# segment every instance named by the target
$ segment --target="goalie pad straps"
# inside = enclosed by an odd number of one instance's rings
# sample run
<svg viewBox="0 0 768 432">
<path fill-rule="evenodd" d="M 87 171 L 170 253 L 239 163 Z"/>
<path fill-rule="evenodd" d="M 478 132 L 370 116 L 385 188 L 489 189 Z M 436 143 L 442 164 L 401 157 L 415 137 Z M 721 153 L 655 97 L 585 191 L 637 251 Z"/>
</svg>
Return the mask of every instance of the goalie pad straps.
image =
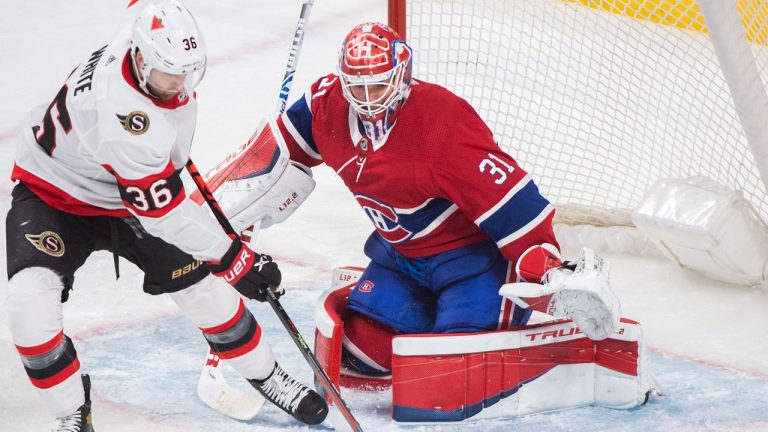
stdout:
<svg viewBox="0 0 768 432">
<path fill-rule="evenodd" d="M 393 341 L 393 419 L 400 422 L 454 422 L 478 415 L 483 418 L 525 414 L 590 405 L 627 409 L 643 404 L 650 389 L 650 373 L 647 369 L 640 324 L 624 319 L 618 332 L 604 341 L 590 341 L 570 322 L 525 327 L 519 330 L 455 335 L 397 335 Z"/>
</svg>

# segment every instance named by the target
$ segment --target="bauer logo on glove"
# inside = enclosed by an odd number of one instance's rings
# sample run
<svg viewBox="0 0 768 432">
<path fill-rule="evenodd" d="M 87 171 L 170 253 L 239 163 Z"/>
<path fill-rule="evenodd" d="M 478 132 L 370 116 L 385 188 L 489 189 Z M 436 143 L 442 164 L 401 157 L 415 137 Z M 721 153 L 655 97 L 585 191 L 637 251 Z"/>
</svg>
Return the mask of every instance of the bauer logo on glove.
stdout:
<svg viewBox="0 0 768 432">
<path fill-rule="evenodd" d="M 245 297 L 263 302 L 267 300 L 268 290 L 272 291 L 278 299 L 285 291 L 279 286 L 281 282 L 281 273 L 277 265 L 269 255 L 255 253 L 245 244 L 239 238 L 235 238 L 229 249 L 222 258 L 220 262 L 207 262 L 208 267 L 215 276 L 221 277 Z"/>
</svg>

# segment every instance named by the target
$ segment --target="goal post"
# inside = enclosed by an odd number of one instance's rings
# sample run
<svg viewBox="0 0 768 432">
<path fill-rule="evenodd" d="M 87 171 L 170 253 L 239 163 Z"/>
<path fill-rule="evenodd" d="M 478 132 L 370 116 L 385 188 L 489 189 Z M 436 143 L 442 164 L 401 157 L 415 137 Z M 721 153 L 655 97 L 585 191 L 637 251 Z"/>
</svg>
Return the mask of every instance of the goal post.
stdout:
<svg viewBox="0 0 768 432">
<path fill-rule="evenodd" d="M 631 214 L 657 179 L 704 176 L 743 194 L 764 220 L 768 220 L 768 97 L 765 92 L 768 70 L 768 0 L 389 0 L 389 22 L 414 48 L 414 77 L 442 85 L 468 100 L 489 125 L 501 147 L 514 156 L 534 177 L 544 193 L 558 208 L 556 222 L 569 225 L 632 226 Z"/>
</svg>

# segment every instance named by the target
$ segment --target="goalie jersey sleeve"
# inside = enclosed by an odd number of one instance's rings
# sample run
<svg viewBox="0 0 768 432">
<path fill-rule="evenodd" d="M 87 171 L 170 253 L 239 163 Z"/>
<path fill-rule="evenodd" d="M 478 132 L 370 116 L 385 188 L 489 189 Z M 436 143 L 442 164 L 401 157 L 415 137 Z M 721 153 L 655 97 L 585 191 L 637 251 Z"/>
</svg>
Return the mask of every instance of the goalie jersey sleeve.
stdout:
<svg viewBox="0 0 768 432">
<path fill-rule="evenodd" d="M 452 156 L 435 161 L 433 173 L 435 183 L 439 190 L 451 201 L 489 237 L 496 242 L 503 255 L 513 262 L 530 246 L 543 243 L 558 245 L 552 227 L 555 210 L 549 201 L 541 195 L 531 175 L 522 169 L 512 157 L 500 149 L 493 139 L 492 133 L 468 103 L 457 98 L 457 117 L 452 121 L 444 151 Z"/>
<path fill-rule="evenodd" d="M 411 93 L 389 134 L 376 141 L 366 137 L 356 114 L 344 97 L 338 77 L 332 74 L 317 80 L 307 93 L 278 118 L 277 123 L 290 151 L 292 160 L 308 166 L 325 163 L 339 175 L 372 222 L 380 236 L 407 257 L 419 257 L 431 255 L 489 239 L 495 241 L 504 256 L 513 263 L 523 251 L 532 245 L 546 243 L 557 245 L 552 228 L 553 207 L 539 192 L 530 175 L 495 143 L 491 131 L 468 103 L 440 86 L 416 80 L 412 84 Z"/>
<path fill-rule="evenodd" d="M 276 120 L 281 133 L 289 148 L 292 160 L 308 167 L 316 166 L 323 162 L 323 158 L 318 148 L 313 135 L 314 119 L 312 106 L 313 101 L 326 95 L 338 82 L 338 78 L 334 75 L 328 75 L 313 83 L 309 91 L 294 103 L 281 115 Z M 324 125 L 320 125 L 318 129 L 323 133 Z"/>
</svg>

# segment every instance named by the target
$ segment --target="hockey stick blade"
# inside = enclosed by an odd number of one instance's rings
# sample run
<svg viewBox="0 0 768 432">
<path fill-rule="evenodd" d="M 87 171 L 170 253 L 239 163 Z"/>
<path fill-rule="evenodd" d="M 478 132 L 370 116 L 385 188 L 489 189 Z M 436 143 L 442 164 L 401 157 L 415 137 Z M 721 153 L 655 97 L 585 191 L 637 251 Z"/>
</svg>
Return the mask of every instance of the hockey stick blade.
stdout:
<svg viewBox="0 0 768 432">
<path fill-rule="evenodd" d="M 226 416 L 243 421 L 251 420 L 257 416 L 265 402 L 265 398 L 257 393 L 247 393 L 234 388 L 228 384 L 223 375 L 221 360 L 216 355 L 209 351 L 198 382 L 197 391 L 198 396 L 203 402 L 214 410 Z"/>
</svg>

